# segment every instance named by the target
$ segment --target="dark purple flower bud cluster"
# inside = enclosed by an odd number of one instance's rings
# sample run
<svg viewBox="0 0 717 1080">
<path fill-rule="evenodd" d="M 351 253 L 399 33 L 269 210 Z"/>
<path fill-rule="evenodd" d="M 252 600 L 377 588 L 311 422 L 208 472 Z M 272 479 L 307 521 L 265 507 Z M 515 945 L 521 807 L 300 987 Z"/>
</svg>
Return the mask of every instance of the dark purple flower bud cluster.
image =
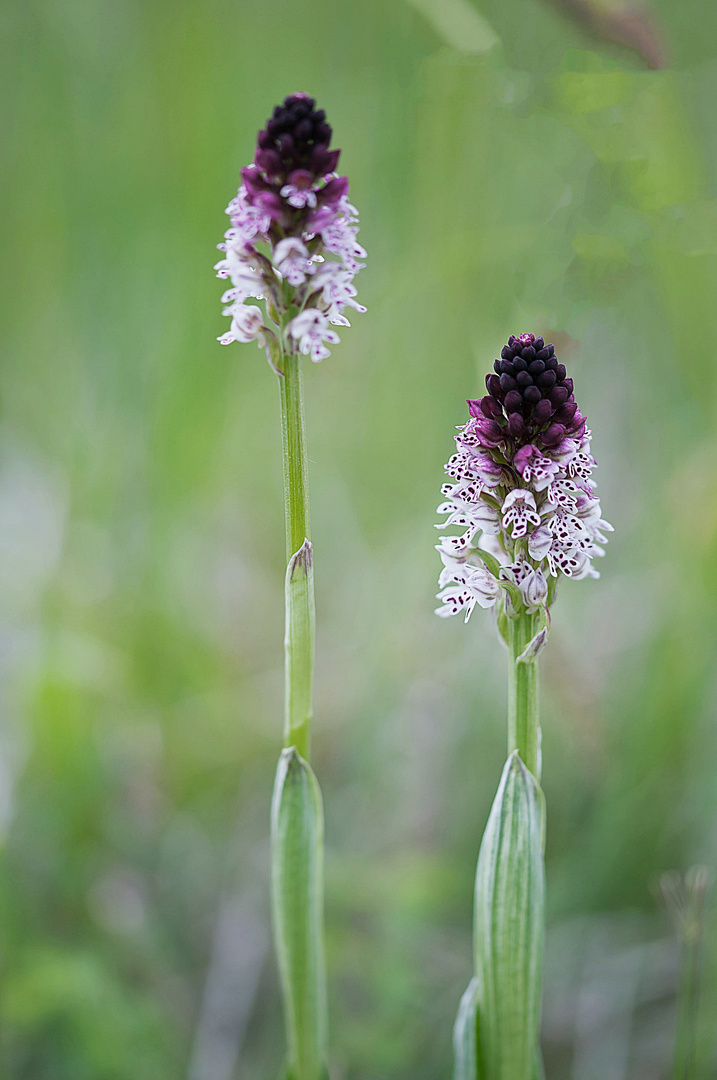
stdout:
<svg viewBox="0 0 717 1080">
<path fill-rule="evenodd" d="M 333 209 L 348 190 L 348 180 L 344 177 L 332 176 L 338 163 L 340 149 L 330 150 L 332 130 L 326 119 L 325 110 L 315 110 L 315 99 L 300 92 L 286 97 L 283 104 L 276 106 L 264 129 L 258 132 L 254 165 L 243 169 L 242 174 L 249 202 L 265 211 L 290 234 L 298 233 L 306 217 L 316 218 L 322 208 Z"/>
<path fill-rule="evenodd" d="M 497 446 L 502 443 L 512 444 L 513 452 L 523 445 L 531 444 L 539 448 L 554 449 L 566 438 L 579 439 L 584 435 L 586 421 L 579 411 L 573 393 L 573 380 L 567 377 L 565 366 L 559 362 L 552 344 L 545 344 L 544 339 L 529 333 L 510 337 L 494 364 L 494 372 L 486 376 L 487 397 L 469 403 L 471 414 L 479 419 L 480 432 L 484 437 L 486 446 Z"/>
<path fill-rule="evenodd" d="M 312 182 L 335 170 L 340 154 L 340 150 L 329 150 L 332 133 L 331 127 L 327 124 L 325 110 L 315 110 L 315 100 L 301 92 L 286 97 L 283 104 L 275 107 L 272 117 L 267 121 L 266 128 L 258 133 L 255 164 L 268 178 L 285 183 L 297 169 L 309 174 Z"/>
</svg>

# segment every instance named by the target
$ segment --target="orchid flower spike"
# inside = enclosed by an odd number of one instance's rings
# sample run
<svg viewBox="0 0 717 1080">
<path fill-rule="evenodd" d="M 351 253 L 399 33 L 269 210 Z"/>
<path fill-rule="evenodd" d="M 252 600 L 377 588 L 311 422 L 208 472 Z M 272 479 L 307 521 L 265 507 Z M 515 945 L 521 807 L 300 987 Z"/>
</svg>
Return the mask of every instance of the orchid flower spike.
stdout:
<svg viewBox="0 0 717 1080">
<path fill-rule="evenodd" d="M 222 298 L 225 315 L 231 318 L 230 329 L 217 339 L 223 344 L 255 340 L 266 349 L 270 363 L 279 371 L 282 354 L 303 352 L 317 362 L 330 355 L 327 344 L 338 344 L 339 338 L 333 327 L 350 325 L 344 313 L 346 306 L 360 312 L 367 310 L 357 300 L 353 278 L 362 267 L 366 252 L 357 241 L 358 213 L 348 200 L 349 180 L 336 174 L 340 150 L 330 148 L 332 132 L 323 110 L 315 109 L 315 100 L 300 92 L 287 96 L 258 134 L 254 163 L 242 170 L 242 185 L 226 209 L 231 225 L 218 247 L 224 255 L 215 266 L 217 276 L 232 282 Z M 244 306 L 249 298 L 265 300 L 266 314 L 254 305 Z"/>
<path fill-rule="evenodd" d="M 441 490 L 445 500 L 437 511 L 448 516 L 441 528 L 458 525 L 465 530 L 460 536 L 446 536 L 437 547 L 443 561 L 437 615 L 446 616 L 463 612 L 467 621 L 476 604 L 486 608 L 497 605 L 507 616 L 543 611 L 546 617 L 559 578 L 599 577 L 592 560 L 602 555 L 612 526 L 603 519 L 592 475 L 597 465 L 591 453 L 591 435 L 574 399 L 573 382 L 556 356 L 554 347 L 532 333 L 511 336 L 486 379 L 487 396 L 468 402 L 470 420 L 458 429 L 457 448 L 445 467 L 450 480 Z"/>
</svg>

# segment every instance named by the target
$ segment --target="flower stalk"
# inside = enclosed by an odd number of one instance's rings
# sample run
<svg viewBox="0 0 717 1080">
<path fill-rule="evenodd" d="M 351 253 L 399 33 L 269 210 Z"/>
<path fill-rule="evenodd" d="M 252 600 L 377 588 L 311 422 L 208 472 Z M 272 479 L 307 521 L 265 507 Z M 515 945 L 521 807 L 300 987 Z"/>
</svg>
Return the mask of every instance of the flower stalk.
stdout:
<svg viewBox="0 0 717 1080">
<path fill-rule="evenodd" d="M 281 358 L 281 367 L 278 375 L 281 415 L 285 512 L 285 529 L 287 561 L 297 552 L 305 540 L 310 541 L 310 520 L 306 439 L 304 406 L 303 381 L 300 356 L 288 354 Z"/>
<path fill-rule="evenodd" d="M 527 612 L 507 621 L 510 653 L 508 695 L 508 756 L 516 749 L 524 765 L 540 780 L 539 671 L 537 657 L 532 659 L 523 656 L 537 633 L 538 616 Z"/>
<path fill-rule="evenodd" d="M 306 94 L 291 94 L 277 107 L 258 136 L 254 164 L 242 170 L 242 184 L 227 208 L 231 224 L 219 248 L 224 255 L 216 265 L 217 276 L 232 281 L 222 298 L 231 328 L 217 339 L 222 343 L 258 341 L 278 378 L 280 395 L 287 569 L 285 579 L 285 696 L 283 749 L 277 770 L 272 805 L 272 870 L 273 916 L 288 1048 L 285 1080 L 326 1080 L 327 1000 L 323 947 L 323 816 L 320 786 L 309 764 L 315 642 L 314 572 L 310 527 L 307 454 L 301 361 L 303 355 L 318 363 L 330 355 L 327 345 L 340 341 L 334 326 L 350 326 L 343 310 L 366 311 L 357 301 L 353 280 L 366 253 L 357 241 L 358 213 L 348 200 L 348 179 L 335 173 L 340 151 L 329 149 L 332 132 L 324 114 Z M 251 298 L 264 302 L 264 309 L 245 302 Z"/>
<path fill-rule="evenodd" d="M 310 727 L 313 709 L 313 676 L 315 649 L 315 615 L 313 549 L 310 538 L 310 522 L 307 457 L 302 373 L 300 356 L 288 354 L 282 357 L 277 373 L 280 394 L 287 564 L 285 587 L 285 640 L 284 747 L 295 746 L 300 755 L 308 762 L 310 754 Z"/>
</svg>

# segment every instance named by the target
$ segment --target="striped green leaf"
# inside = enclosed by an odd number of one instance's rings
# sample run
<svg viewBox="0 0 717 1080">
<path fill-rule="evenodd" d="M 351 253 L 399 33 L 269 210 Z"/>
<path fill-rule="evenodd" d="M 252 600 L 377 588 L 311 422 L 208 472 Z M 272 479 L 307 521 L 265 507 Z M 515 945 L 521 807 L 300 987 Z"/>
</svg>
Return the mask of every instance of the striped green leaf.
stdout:
<svg viewBox="0 0 717 1080">
<path fill-rule="evenodd" d="M 320 789 L 314 772 L 293 746 L 282 751 L 277 770 L 272 805 L 272 871 L 274 928 L 285 1013 L 288 1047 L 288 1074 L 292 1080 L 324 1080 L 327 1034 L 327 1006 L 322 929 L 323 917 L 323 815 Z"/>
<path fill-rule="evenodd" d="M 475 971 L 481 982 L 481 1045 L 485 1075 L 490 1080 L 535 1080 L 541 1001 L 541 971 L 544 931 L 544 875 L 543 856 L 544 800 L 540 787 L 515 750 L 506 763 L 481 845 L 476 876 L 474 923 Z"/>
<path fill-rule="evenodd" d="M 483 1080 L 480 1058 L 480 979 L 473 977 L 461 999 L 453 1030 L 454 1065 L 453 1080 Z"/>
</svg>

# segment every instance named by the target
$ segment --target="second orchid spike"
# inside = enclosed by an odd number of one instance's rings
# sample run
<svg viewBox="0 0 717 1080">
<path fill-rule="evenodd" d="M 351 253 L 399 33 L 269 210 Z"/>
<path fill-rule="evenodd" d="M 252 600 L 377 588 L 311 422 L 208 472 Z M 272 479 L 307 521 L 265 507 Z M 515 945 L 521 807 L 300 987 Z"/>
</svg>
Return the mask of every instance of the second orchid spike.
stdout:
<svg viewBox="0 0 717 1080">
<path fill-rule="evenodd" d="M 488 394 L 481 399 L 468 401 L 470 417 L 456 436 L 457 449 L 445 467 L 451 480 L 441 488 L 445 500 L 437 510 L 448 517 L 441 527 L 460 526 L 462 535 L 445 537 L 437 547 L 445 567 L 439 580 L 442 616 L 464 611 L 467 620 L 476 604 L 490 608 L 498 602 L 509 617 L 542 610 L 545 614 L 558 577 L 599 577 L 592 560 L 601 554 L 613 526 L 603 519 L 592 474 L 597 465 L 591 453 L 591 434 L 574 398 L 573 382 L 555 354 L 554 346 L 531 333 L 511 336 L 486 379 Z"/>
</svg>

